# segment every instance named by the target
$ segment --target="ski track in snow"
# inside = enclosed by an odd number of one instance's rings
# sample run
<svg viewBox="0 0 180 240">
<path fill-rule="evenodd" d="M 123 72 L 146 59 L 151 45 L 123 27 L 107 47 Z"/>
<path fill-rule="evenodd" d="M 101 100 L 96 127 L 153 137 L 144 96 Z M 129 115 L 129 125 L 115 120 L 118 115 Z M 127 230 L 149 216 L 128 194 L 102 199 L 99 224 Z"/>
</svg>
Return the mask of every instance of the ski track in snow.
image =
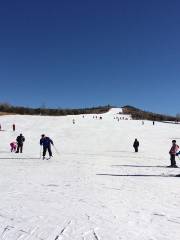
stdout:
<svg viewBox="0 0 180 240">
<path fill-rule="evenodd" d="M 165 167 L 169 164 L 168 152 L 171 145 L 171 140 L 180 133 L 179 125 L 156 123 L 154 127 L 151 122 L 146 120 L 143 126 L 140 121 L 124 120 L 118 122 L 115 118 L 122 109 L 113 109 L 108 113 L 101 115 L 103 120 L 93 119 L 93 115 L 76 116 L 56 117 L 28 116 L 0 116 L 0 122 L 5 131 L 0 132 L 2 141 L 0 143 L 0 189 L 1 193 L 0 204 L 0 240 L 121 240 L 160 240 L 179 239 L 180 233 L 180 215 L 179 211 L 180 197 L 179 187 L 180 183 L 180 178 L 174 176 L 180 173 L 180 169 L 170 169 Z M 53 158 L 46 161 L 40 158 L 39 138 L 42 133 L 49 135 L 54 141 Z M 18 154 L 9 152 L 9 144 L 21 131 L 26 139 L 24 146 L 24 153 Z M 137 154 L 133 152 L 132 145 L 136 137 L 140 142 L 140 150 Z M 17 129 L 16 133 L 11 131 L 11 123 L 16 123 Z M 74 117 L 76 124 L 71 124 Z"/>
</svg>

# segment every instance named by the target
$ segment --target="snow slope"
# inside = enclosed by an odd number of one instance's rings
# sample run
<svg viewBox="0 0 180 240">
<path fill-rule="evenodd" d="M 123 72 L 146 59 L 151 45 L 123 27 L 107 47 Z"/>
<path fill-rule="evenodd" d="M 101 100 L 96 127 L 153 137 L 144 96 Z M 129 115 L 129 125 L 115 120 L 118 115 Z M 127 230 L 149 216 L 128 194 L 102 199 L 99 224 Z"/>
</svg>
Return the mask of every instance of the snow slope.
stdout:
<svg viewBox="0 0 180 240">
<path fill-rule="evenodd" d="M 127 240 L 162 240 L 179 239 L 180 233 L 180 214 L 179 210 L 180 198 L 180 178 L 174 176 L 180 173 L 180 169 L 171 169 L 164 167 L 169 165 L 169 157 L 168 153 L 172 139 L 178 139 L 180 132 L 179 125 L 162 123 L 155 123 L 155 127 L 149 120 L 142 126 L 141 121 L 123 120 L 118 121 L 113 118 L 117 109 L 113 109 L 108 113 L 101 115 L 102 119 L 93 119 L 93 115 L 57 117 L 29 116 L 0 116 L 0 123 L 5 131 L 1 131 L 0 152 L 0 239 L 5 240 Z M 53 152 L 53 159 L 43 161 L 40 157 L 39 137 L 43 132 L 53 139 L 56 149 L 52 148 Z M 23 133 L 26 139 L 24 147 L 24 153 L 20 154 L 10 153 L 9 144 L 19 133 Z M 135 154 L 131 145 L 136 137 L 140 142 L 140 152 Z M 16 123 L 17 132 L 12 132 L 12 123 Z M 77 123 L 72 124 L 73 117 Z"/>
</svg>

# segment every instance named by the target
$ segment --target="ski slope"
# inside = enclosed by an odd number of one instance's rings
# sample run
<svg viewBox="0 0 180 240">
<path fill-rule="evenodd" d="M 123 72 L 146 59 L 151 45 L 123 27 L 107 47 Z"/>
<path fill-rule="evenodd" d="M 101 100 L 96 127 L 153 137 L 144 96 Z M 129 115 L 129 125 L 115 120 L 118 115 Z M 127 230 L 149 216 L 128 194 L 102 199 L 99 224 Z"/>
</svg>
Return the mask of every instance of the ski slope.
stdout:
<svg viewBox="0 0 180 240">
<path fill-rule="evenodd" d="M 0 132 L 1 137 L 0 146 L 0 239 L 5 240 L 127 240 L 178 240 L 180 236 L 180 214 L 179 210 L 180 200 L 180 178 L 174 176 L 180 173 L 180 169 L 165 168 L 170 164 L 168 152 L 171 146 L 172 139 L 176 139 L 179 144 L 180 126 L 175 124 L 157 123 L 153 126 L 152 122 L 146 120 L 143 126 L 141 121 L 127 120 L 117 121 L 114 117 L 122 109 L 113 109 L 107 113 L 101 115 L 103 120 L 93 118 L 94 115 L 56 117 L 40 116 L 23 116 L 17 115 L 0 117 L 0 123 L 4 131 Z M 53 158 L 49 160 L 41 160 L 39 141 L 42 132 L 52 138 L 56 146 L 52 148 Z M 9 145 L 21 132 L 26 137 L 23 154 L 11 153 Z M 135 137 L 140 141 L 139 153 L 135 153 L 132 147 Z M 16 132 L 12 131 L 12 123 L 16 123 Z M 72 119 L 75 119 L 75 124 L 72 124 Z M 180 164 L 177 158 L 177 165 Z"/>
</svg>

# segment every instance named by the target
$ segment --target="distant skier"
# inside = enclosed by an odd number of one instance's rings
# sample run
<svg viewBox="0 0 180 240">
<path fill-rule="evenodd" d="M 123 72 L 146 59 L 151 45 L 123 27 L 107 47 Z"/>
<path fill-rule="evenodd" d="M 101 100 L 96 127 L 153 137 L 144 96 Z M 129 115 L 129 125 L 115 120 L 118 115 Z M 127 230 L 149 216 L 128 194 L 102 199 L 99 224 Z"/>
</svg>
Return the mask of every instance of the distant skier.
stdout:
<svg viewBox="0 0 180 240">
<path fill-rule="evenodd" d="M 1 123 L 0 125 L 0 132 L 1 130 Z"/>
<path fill-rule="evenodd" d="M 15 124 L 12 125 L 13 131 L 15 131 Z"/>
<path fill-rule="evenodd" d="M 75 124 L 75 119 L 74 120 L 73 118 L 72 123 Z"/>
<path fill-rule="evenodd" d="M 177 168 L 175 157 L 178 151 L 179 147 L 176 143 L 176 140 L 172 140 L 172 146 L 169 152 L 170 156 L 171 165 L 167 167 L 170 167 Z"/>
<path fill-rule="evenodd" d="M 153 125 L 155 125 L 155 122 L 153 120 Z"/>
<path fill-rule="evenodd" d="M 43 159 L 45 159 L 45 156 L 48 149 L 49 157 L 49 158 L 52 157 L 51 145 L 54 145 L 53 141 L 48 137 L 44 135 L 46 134 L 42 134 L 41 137 L 40 141 L 40 145 L 44 146 L 43 147 Z"/>
<path fill-rule="evenodd" d="M 16 152 L 17 144 L 15 141 L 10 143 L 11 151 L 12 152 Z"/>
<path fill-rule="evenodd" d="M 133 146 L 135 150 L 135 152 L 138 152 L 139 142 L 136 138 L 133 144 Z"/>
<path fill-rule="evenodd" d="M 23 144 L 25 140 L 25 137 L 21 134 L 16 138 L 17 144 L 17 149 L 16 153 L 19 153 L 19 150 L 21 154 L 23 150 Z"/>
</svg>

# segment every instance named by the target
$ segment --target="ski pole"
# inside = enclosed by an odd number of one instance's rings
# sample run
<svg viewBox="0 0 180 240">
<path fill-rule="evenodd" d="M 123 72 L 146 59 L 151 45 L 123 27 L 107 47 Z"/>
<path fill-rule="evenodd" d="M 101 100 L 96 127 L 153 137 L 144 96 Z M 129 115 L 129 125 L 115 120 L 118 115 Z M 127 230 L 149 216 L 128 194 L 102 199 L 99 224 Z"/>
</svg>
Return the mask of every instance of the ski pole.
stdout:
<svg viewBox="0 0 180 240">
<path fill-rule="evenodd" d="M 60 154 L 56 147 L 53 145 L 54 148 L 57 154 L 60 155 Z"/>
<path fill-rule="evenodd" d="M 40 157 L 39 157 L 41 160 L 42 150 L 42 146 L 40 146 Z"/>
</svg>

